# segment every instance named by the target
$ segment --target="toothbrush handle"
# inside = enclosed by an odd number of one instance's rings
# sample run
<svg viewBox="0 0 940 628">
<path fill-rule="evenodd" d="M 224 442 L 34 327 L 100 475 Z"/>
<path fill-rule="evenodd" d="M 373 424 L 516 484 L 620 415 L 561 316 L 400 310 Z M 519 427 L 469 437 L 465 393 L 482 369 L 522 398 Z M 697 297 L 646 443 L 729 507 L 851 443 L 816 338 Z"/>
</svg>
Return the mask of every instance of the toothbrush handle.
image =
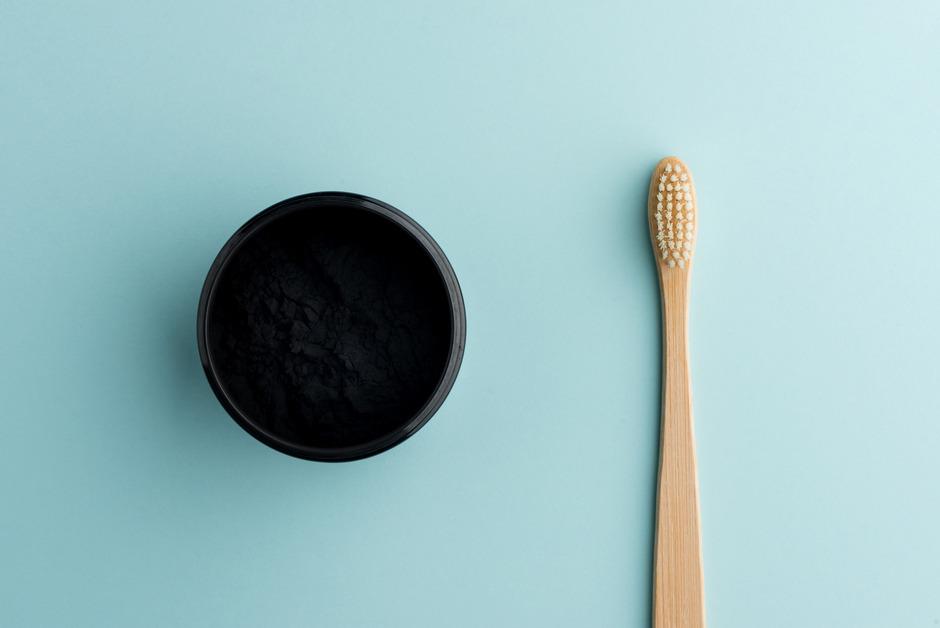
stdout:
<svg viewBox="0 0 940 628">
<path fill-rule="evenodd" d="M 661 274 L 664 343 L 663 348 L 663 376 L 662 415 L 654 561 L 653 628 L 704 628 L 705 623 L 698 495 L 687 340 L 688 316 L 688 273 L 664 270 Z"/>
</svg>

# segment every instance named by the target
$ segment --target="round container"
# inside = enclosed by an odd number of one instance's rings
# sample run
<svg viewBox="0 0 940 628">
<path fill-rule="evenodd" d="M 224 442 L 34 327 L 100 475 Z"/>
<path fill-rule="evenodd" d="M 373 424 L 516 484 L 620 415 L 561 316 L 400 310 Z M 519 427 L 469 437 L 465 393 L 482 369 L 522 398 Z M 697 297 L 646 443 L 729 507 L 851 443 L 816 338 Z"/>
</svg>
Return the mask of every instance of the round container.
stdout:
<svg viewBox="0 0 940 628">
<path fill-rule="evenodd" d="M 324 192 L 288 198 L 253 217 L 232 236 L 218 254 L 206 278 L 198 308 L 198 345 L 200 358 L 213 391 L 232 418 L 258 440 L 282 452 L 302 458 L 323 461 L 348 461 L 380 453 L 410 437 L 438 410 L 454 383 L 463 355 L 466 325 L 464 303 L 454 271 L 439 246 L 413 219 L 386 203 L 352 193 Z"/>
</svg>

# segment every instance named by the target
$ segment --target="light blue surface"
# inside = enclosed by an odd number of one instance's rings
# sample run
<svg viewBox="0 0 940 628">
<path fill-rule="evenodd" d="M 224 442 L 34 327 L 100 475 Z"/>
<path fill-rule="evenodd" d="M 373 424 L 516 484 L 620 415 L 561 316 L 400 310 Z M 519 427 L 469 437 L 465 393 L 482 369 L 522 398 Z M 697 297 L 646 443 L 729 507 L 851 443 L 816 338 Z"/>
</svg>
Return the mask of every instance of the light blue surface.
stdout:
<svg viewBox="0 0 940 628">
<path fill-rule="evenodd" d="M 7 0 L 0 5 L 0 291 L 0 627 L 40 626 L 597 627 L 647 627 L 659 394 L 658 297 L 644 217 L 646 180 L 658 157 L 678 153 L 696 174 L 701 210 L 692 306 L 692 338 L 709 622 L 720 628 L 932 627 L 940 624 L 940 436 L 938 296 L 940 7 L 934 2 L 645 2 L 182 2 L 63 2 Z M 467 352 L 458 382 L 442 410 L 414 439 L 377 458 L 338 467 L 295 460 L 263 447 L 228 419 L 206 385 L 195 350 L 195 310 L 202 279 L 219 247 L 252 213 L 293 194 L 326 189 L 350 190 L 384 199 L 415 217 L 442 245 L 461 279 L 470 319 Z"/>
</svg>

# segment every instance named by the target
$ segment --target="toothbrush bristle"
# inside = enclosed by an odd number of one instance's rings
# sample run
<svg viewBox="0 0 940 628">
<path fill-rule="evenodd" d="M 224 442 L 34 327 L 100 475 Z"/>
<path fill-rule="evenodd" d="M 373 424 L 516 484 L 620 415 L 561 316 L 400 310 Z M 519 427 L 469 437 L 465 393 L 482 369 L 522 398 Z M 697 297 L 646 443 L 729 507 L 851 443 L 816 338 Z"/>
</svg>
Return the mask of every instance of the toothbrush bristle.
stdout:
<svg viewBox="0 0 940 628">
<path fill-rule="evenodd" d="M 650 193 L 649 205 L 651 216 L 651 229 L 654 235 L 654 245 L 658 259 L 664 267 L 685 269 L 692 259 L 694 241 L 696 209 L 695 192 L 688 170 L 682 162 L 675 157 L 663 159 L 654 171 Z"/>
</svg>

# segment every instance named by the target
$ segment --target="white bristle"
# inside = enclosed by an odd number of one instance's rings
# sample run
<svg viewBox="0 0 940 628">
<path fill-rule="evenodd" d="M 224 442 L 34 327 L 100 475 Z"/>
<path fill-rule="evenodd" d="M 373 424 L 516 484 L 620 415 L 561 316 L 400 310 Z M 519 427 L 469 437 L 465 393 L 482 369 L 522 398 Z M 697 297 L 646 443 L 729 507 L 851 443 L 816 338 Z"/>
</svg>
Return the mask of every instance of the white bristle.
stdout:
<svg viewBox="0 0 940 628">
<path fill-rule="evenodd" d="M 681 164 L 674 162 L 666 162 L 656 184 L 655 238 L 655 246 L 666 267 L 685 269 L 691 261 L 694 236 L 694 201 L 689 172 Z"/>
</svg>

